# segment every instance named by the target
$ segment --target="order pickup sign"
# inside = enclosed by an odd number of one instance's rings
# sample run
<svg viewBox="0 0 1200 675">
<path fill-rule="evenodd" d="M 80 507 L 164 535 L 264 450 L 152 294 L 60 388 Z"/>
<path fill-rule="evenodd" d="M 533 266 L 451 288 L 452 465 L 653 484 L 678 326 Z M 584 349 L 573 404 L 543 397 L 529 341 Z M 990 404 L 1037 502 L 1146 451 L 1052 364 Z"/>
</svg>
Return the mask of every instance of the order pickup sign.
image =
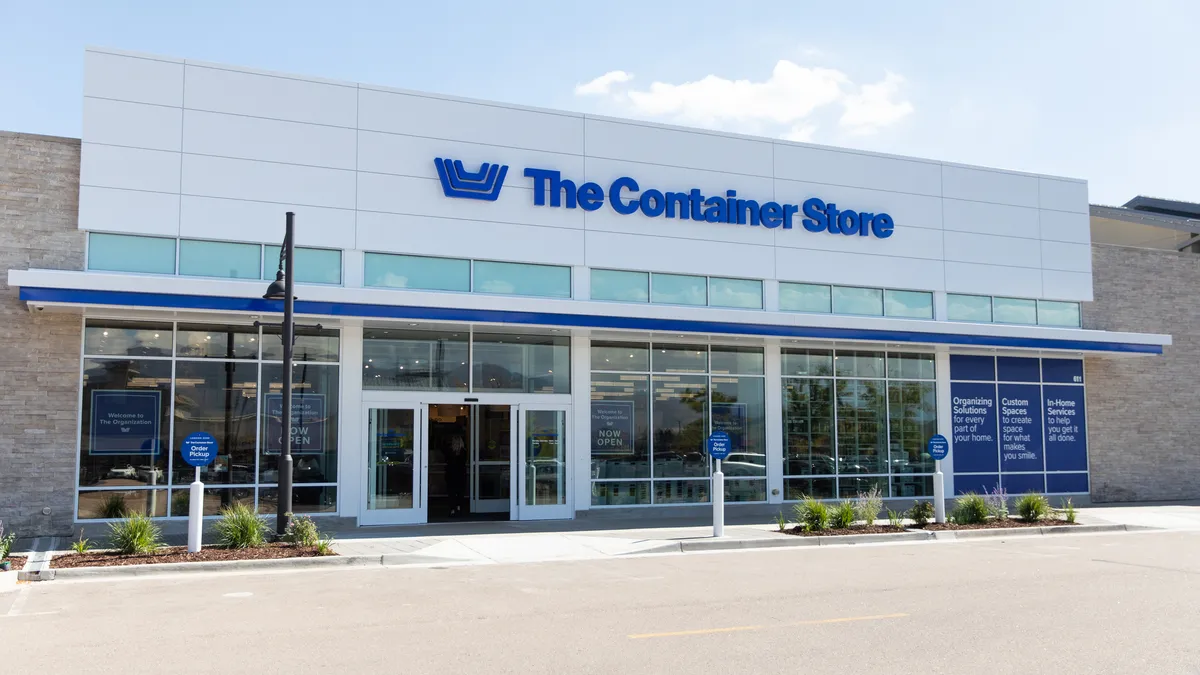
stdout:
<svg viewBox="0 0 1200 675">
<path fill-rule="evenodd" d="M 718 460 L 723 460 L 730 454 L 732 445 L 730 435 L 723 431 L 714 431 L 708 438 L 706 443 L 708 452 L 713 459 Z"/>
<path fill-rule="evenodd" d="M 950 448 L 948 440 L 942 435 L 938 434 L 931 437 L 928 443 L 927 450 L 928 454 L 935 460 L 939 461 L 944 459 L 948 456 Z"/>
<path fill-rule="evenodd" d="M 186 463 L 195 467 L 203 467 L 209 465 L 215 460 L 218 449 L 217 439 L 207 432 L 196 432 L 187 436 L 183 441 L 180 447 L 182 456 Z"/>
</svg>

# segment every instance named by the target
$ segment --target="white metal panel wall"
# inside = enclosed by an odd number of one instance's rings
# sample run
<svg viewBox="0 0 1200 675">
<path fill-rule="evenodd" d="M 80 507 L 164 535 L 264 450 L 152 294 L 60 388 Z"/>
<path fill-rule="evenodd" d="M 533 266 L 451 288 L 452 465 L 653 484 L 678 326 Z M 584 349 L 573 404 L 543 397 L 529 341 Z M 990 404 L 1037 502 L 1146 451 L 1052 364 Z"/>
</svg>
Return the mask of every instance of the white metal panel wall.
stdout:
<svg viewBox="0 0 1200 675">
<path fill-rule="evenodd" d="M 1079 181 L 545 110 L 103 50 L 87 51 L 80 227 L 92 230 L 274 243 L 280 238 L 283 210 L 298 212 L 300 244 L 347 249 L 347 257 L 362 258 L 358 251 L 398 252 L 600 267 L 1072 300 L 1092 299 L 1087 185 Z M 606 205 L 597 211 L 534 206 L 530 180 L 521 174 L 529 166 L 557 170 L 577 184 L 593 180 L 605 188 L 618 176 L 631 176 L 644 188 L 684 192 L 697 187 L 710 196 L 734 189 L 740 198 L 798 204 L 814 196 L 844 209 L 891 214 L 897 225 L 890 239 L 807 232 L 797 216 L 790 230 L 617 214 Z M 497 202 L 445 198 L 433 165 L 434 156 L 461 160 L 472 170 L 485 161 L 510 166 Z"/>
</svg>

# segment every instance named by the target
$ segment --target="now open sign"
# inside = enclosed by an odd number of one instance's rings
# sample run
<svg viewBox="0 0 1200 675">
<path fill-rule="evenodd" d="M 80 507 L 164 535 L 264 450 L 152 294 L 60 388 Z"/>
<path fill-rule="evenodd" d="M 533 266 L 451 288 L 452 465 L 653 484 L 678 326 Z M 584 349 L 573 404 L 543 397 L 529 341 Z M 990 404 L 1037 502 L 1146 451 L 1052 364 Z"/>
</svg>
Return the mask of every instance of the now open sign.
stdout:
<svg viewBox="0 0 1200 675">
<path fill-rule="evenodd" d="M 291 453 L 296 454 L 323 454 L 326 429 L 326 398 L 324 394 L 293 394 L 291 404 Z M 281 452 L 283 444 L 283 394 L 267 394 L 264 398 L 267 421 L 265 454 L 277 454 Z"/>
</svg>

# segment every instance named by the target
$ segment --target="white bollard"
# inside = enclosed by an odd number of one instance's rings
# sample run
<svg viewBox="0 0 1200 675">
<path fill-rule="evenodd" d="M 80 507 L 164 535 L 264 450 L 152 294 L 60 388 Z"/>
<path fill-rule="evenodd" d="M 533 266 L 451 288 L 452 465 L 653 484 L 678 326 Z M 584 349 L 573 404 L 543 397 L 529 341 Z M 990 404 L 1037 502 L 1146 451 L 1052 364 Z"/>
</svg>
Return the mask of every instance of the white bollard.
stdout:
<svg viewBox="0 0 1200 675">
<path fill-rule="evenodd" d="M 941 469 L 941 460 L 935 461 L 934 488 L 935 523 L 946 523 L 945 487 L 944 486 L 944 475 Z"/>
<path fill-rule="evenodd" d="M 716 459 L 716 470 L 713 475 L 713 505 L 714 509 L 713 518 L 713 537 L 723 537 L 724 527 L 724 476 L 721 470 L 721 461 Z"/>
<path fill-rule="evenodd" d="M 202 547 L 203 501 L 203 484 L 200 480 L 200 468 L 196 467 L 196 480 L 190 484 L 190 495 L 188 529 L 188 553 L 200 552 Z"/>
</svg>

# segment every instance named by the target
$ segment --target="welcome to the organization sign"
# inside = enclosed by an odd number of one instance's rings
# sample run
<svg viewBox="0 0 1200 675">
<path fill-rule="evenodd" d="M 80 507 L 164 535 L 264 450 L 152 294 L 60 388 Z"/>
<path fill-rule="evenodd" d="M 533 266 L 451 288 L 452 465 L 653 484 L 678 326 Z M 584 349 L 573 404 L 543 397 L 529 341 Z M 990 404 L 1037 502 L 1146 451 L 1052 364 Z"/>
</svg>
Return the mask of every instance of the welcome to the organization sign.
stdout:
<svg viewBox="0 0 1200 675">
<path fill-rule="evenodd" d="M 735 190 L 726 190 L 724 196 L 706 195 L 698 188 L 670 191 L 642 187 L 634 178 L 626 176 L 615 178 L 606 188 L 595 182 L 576 183 L 555 170 L 538 168 L 525 168 L 522 176 L 530 179 L 534 206 L 595 211 L 607 204 L 617 214 L 629 215 L 639 212 L 645 216 L 784 229 L 792 229 L 795 218 L 802 213 L 801 225 L 806 231 L 885 239 L 893 235 L 895 224 L 890 214 L 839 209 L 837 204 L 813 196 L 800 204 L 741 199 Z M 499 198 L 509 166 L 485 163 L 476 171 L 467 171 L 460 160 L 437 158 L 435 163 L 444 194 L 449 197 L 494 201 Z"/>
</svg>

